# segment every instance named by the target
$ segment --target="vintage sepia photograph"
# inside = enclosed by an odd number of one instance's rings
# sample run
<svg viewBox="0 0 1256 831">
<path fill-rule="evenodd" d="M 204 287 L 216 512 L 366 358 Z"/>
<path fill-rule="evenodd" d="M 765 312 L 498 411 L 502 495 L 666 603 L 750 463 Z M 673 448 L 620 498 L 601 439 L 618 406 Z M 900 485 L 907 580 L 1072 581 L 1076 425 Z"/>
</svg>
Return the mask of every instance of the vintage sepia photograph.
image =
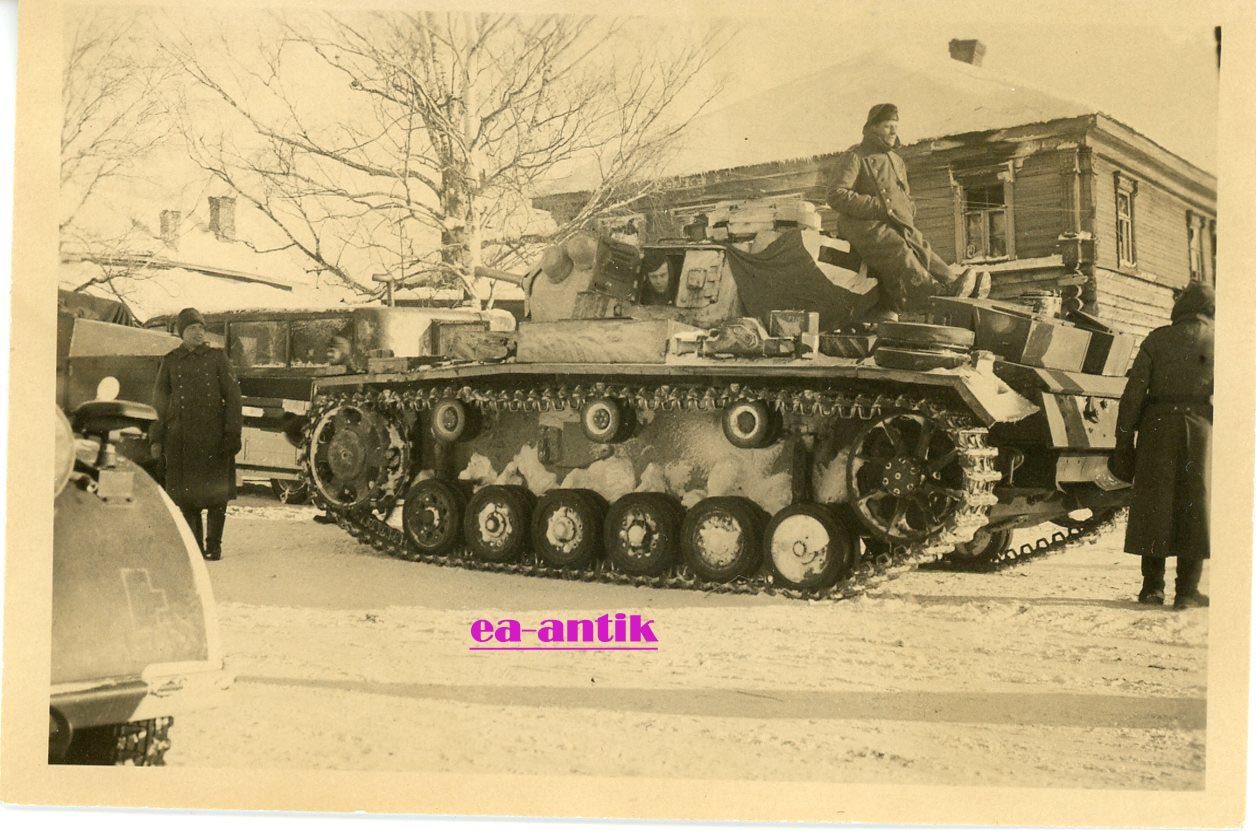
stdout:
<svg viewBox="0 0 1256 831">
<path fill-rule="evenodd" d="M 419 3 L 51 3 L 20 11 L 2 798 L 5 802 L 522 816 L 996 824 L 1233 825 L 1243 821 L 1251 535 L 1250 286 L 1227 285 L 1242 262 L 1217 196 L 1239 180 L 1220 138 L 1234 8 L 1109 3 L 994 9 L 967 3 L 840 4 L 780 9 L 746 3 Z"/>
</svg>

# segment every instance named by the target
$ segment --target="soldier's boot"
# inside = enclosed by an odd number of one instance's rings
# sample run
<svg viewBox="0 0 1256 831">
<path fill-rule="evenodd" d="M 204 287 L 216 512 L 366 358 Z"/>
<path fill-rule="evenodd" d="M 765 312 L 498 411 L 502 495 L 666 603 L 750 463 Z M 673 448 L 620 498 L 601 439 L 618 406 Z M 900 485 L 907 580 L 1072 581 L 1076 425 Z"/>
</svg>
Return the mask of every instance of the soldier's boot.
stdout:
<svg viewBox="0 0 1256 831">
<path fill-rule="evenodd" d="M 951 296 L 961 298 L 970 298 L 979 299 L 988 297 L 992 284 L 992 279 L 989 271 L 975 267 L 967 267 L 956 277 L 949 287 Z"/>
<path fill-rule="evenodd" d="M 967 298 L 971 296 L 978 286 L 979 282 L 979 272 L 977 268 L 970 267 L 964 269 L 949 286 L 950 292 L 950 296 L 961 298 Z"/>
<path fill-rule="evenodd" d="M 988 297 L 990 293 L 992 285 L 992 278 L 990 272 L 986 270 L 980 270 L 978 273 L 977 285 L 970 296 L 976 299 L 982 299 Z"/>
<path fill-rule="evenodd" d="M 208 524 L 205 555 L 208 560 L 220 560 L 222 555 L 221 543 L 225 524 L 226 505 L 209 508 L 207 512 L 208 516 Z"/>
<path fill-rule="evenodd" d="M 185 520 L 195 540 L 199 551 L 205 556 L 205 547 L 204 532 L 201 511 L 199 508 L 192 508 L 179 506 L 181 513 Z"/>
<path fill-rule="evenodd" d="M 1209 607 L 1209 597 L 1199 592 L 1198 587 L 1202 575 L 1203 559 L 1179 557 L 1175 583 L 1175 593 L 1174 608 L 1179 610 L 1191 608 Z"/>
<path fill-rule="evenodd" d="M 1142 567 L 1143 585 L 1138 597 L 1138 603 L 1146 605 L 1163 605 L 1165 598 L 1164 591 L 1165 585 L 1164 581 L 1165 563 L 1163 558 L 1153 557 L 1141 557 Z"/>
</svg>

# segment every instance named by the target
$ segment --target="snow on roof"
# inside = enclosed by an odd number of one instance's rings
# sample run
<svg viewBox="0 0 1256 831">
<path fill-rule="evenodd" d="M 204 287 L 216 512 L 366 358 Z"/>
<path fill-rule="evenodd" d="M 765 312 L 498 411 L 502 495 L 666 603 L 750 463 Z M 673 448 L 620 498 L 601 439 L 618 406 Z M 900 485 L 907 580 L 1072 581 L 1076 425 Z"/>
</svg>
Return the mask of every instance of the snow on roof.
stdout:
<svg viewBox="0 0 1256 831">
<path fill-rule="evenodd" d="M 173 314 L 190 305 L 204 312 L 226 311 L 247 307 L 280 309 L 322 307 L 333 307 L 349 299 L 346 291 L 331 287 L 316 289 L 307 285 L 284 289 L 265 283 L 247 282 L 175 266 L 168 268 L 137 268 L 131 275 L 114 278 L 113 285 L 139 320 L 147 320 L 162 314 Z M 81 260 L 62 262 L 59 283 L 62 288 L 74 288 L 101 274 L 101 268 L 93 262 Z M 84 290 L 95 296 L 117 298 L 107 287 L 92 285 Z"/>
<path fill-rule="evenodd" d="M 900 114 L 900 137 L 904 144 L 951 135 L 1030 124 L 1096 113 L 1094 107 L 1012 81 L 978 67 L 944 56 L 918 54 L 895 56 L 878 50 L 849 56 L 832 65 L 695 119 L 682 135 L 670 159 L 664 165 L 662 176 L 678 176 L 839 152 L 860 141 L 865 118 L 872 105 L 888 102 L 896 104 Z M 585 190 L 593 184 L 593 168 L 583 168 L 545 188 L 547 194 Z"/>
<path fill-rule="evenodd" d="M 156 240 L 162 255 L 180 263 L 253 275 L 296 286 L 311 284 L 310 276 L 301 265 L 299 255 L 293 251 L 260 251 L 239 240 L 221 239 L 203 226 L 198 225 L 182 230 L 175 249 L 165 248 L 160 240 Z"/>
</svg>

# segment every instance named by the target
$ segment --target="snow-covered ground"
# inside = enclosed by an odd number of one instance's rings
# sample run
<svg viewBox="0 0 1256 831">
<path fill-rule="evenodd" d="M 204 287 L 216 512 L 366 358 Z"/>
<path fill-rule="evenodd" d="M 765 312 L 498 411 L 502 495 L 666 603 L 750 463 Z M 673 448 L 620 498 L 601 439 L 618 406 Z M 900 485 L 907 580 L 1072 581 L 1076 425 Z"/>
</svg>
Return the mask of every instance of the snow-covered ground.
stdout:
<svg viewBox="0 0 1256 831">
<path fill-rule="evenodd" d="M 255 497 L 232 510 L 222 562 L 210 564 L 229 666 L 238 676 L 221 707 L 177 718 L 168 763 L 182 766 L 364 769 L 898 783 L 1192 789 L 1204 786 L 1207 610 L 1150 609 L 1131 602 L 1139 583 L 1137 559 L 1120 552 L 1120 534 L 993 575 L 916 571 L 884 584 L 858 599 L 831 604 L 618 587 L 470 572 L 392 560 L 352 540 L 336 527 L 314 524 L 312 508 L 269 506 Z M 473 652 L 469 630 L 474 619 L 584 617 L 617 611 L 642 613 L 654 620 L 658 652 Z"/>
</svg>

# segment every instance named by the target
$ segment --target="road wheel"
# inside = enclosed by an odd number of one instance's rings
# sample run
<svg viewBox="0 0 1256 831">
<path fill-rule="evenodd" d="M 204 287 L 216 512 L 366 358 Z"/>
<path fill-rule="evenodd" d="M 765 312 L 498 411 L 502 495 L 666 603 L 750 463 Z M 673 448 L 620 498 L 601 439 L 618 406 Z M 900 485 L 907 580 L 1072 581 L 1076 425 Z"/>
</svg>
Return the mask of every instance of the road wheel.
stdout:
<svg viewBox="0 0 1256 831">
<path fill-rule="evenodd" d="M 477 558 L 489 562 L 514 562 L 526 548 L 529 537 L 529 524 L 532 512 L 532 496 L 527 490 L 519 486 L 492 485 L 484 487 L 475 493 L 468 502 L 463 524 L 464 537 L 467 547 Z"/>
<path fill-rule="evenodd" d="M 754 572 L 760 562 L 762 551 L 762 536 L 765 518 L 762 510 L 750 500 L 739 497 L 712 497 L 700 501 L 686 512 L 681 532 L 681 548 L 686 561 L 696 574 L 706 580 L 725 582 Z"/>
<path fill-rule="evenodd" d="M 583 568 L 592 563 L 601 550 L 602 524 L 606 509 L 586 491 L 571 489 L 551 490 L 539 499 L 532 521 L 532 538 L 533 550 L 545 563 L 562 568 Z"/>
<path fill-rule="evenodd" d="M 797 503 L 783 509 L 773 517 L 765 532 L 764 553 L 776 582 L 797 590 L 821 590 L 833 586 L 848 573 L 856 556 L 858 540 L 837 517 L 830 507 L 814 503 Z"/>
<path fill-rule="evenodd" d="M 620 498 L 610 507 L 604 523 L 605 548 L 609 559 L 617 568 L 626 573 L 639 576 L 656 576 L 666 573 L 676 560 L 679 548 L 681 508 L 674 498 L 660 493 L 632 493 Z"/>
<path fill-rule="evenodd" d="M 447 481 L 435 479 L 427 479 L 414 484 L 405 495 L 403 510 L 403 526 L 408 542 L 418 551 L 425 554 L 444 554 L 456 547 L 460 541 L 467 500 L 457 485 Z"/>
<path fill-rule="evenodd" d="M 308 486 L 302 480 L 272 478 L 269 483 L 273 494 L 278 501 L 285 504 L 305 504 L 309 498 Z"/>
</svg>

